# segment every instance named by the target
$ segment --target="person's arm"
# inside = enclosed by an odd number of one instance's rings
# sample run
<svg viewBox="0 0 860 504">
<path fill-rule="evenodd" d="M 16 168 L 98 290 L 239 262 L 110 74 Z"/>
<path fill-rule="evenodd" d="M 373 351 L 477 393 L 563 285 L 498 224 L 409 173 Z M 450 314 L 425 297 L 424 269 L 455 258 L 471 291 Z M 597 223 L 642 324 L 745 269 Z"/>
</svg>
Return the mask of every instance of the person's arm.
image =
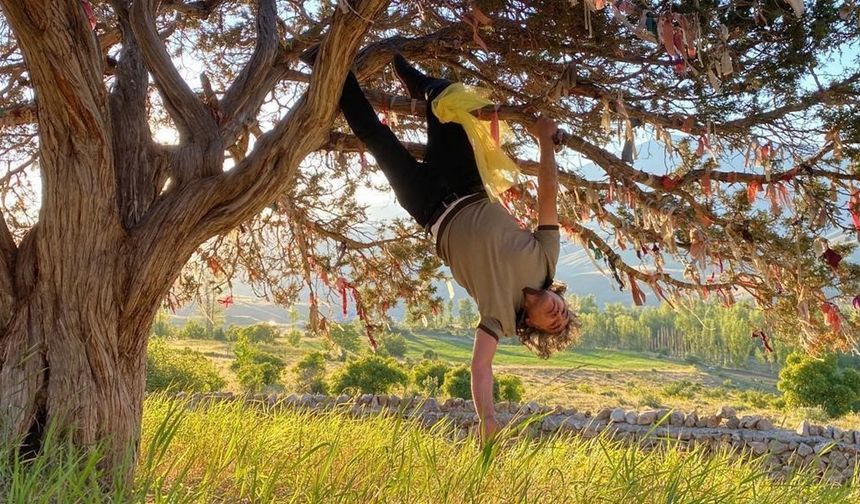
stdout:
<svg viewBox="0 0 860 504">
<path fill-rule="evenodd" d="M 555 122 L 545 117 L 540 117 L 528 130 L 538 139 L 540 154 L 540 162 L 538 172 L 538 226 L 546 225 L 557 226 L 558 222 L 557 204 L 558 182 L 554 145 L 552 138 L 558 128 Z"/>
<path fill-rule="evenodd" d="M 471 363 L 471 387 L 475 408 L 480 420 L 480 432 L 482 444 L 486 444 L 492 439 L 499 428 L 495 418 L 495 410 L 493 398 L 493 378 L 492 363 L 497 345 L 496 339 L 484 330 L 479 328 L 476 334 Z"/>
</svg>

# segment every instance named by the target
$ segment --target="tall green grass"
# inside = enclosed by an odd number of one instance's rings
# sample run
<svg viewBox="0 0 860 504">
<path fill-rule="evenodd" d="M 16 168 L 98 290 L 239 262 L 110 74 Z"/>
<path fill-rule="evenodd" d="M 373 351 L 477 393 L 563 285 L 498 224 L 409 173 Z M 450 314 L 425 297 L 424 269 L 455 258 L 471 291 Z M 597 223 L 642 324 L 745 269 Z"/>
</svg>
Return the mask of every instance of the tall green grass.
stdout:
<svg viewBox="0 0 860 504">
<path fill-rule="evenodd" d="M 133 488 L 120 489 L 109 495 L 101 494 L 96 455 L 79 455 L 64 445 L 48 446 L 48 453 L 26 464 L 10 462 L 8 449 L 0 454 L 0 482 L 6 502 L 323 502 L 327 503 L 406 502 L 429 503 L 459 502 L 716 503 L 827 503 L 860 501 L 860 488 L 845 486 L 828 486 L 801 472 L 782 482 L 768 477 L 762 462 L 741 462 L 724 453 L 709 456 L 701 451 L 659 450 L 650 453 L 601 438 L 589 440 L 554 437 L 536 440 L 512 431 L 495 445 L 479 451 L 473 439 L 457 439 L 445 425 L 423 430 L 413 421 L 390 417 L 355 419 L 336 413 L 317 414 L 289 411 L 267 411 L 234 403 L 211 403 L 188 409 L 183 402 L 163 396 L 151 396 L 145 403 L 141 452 Z"/>
</svg>

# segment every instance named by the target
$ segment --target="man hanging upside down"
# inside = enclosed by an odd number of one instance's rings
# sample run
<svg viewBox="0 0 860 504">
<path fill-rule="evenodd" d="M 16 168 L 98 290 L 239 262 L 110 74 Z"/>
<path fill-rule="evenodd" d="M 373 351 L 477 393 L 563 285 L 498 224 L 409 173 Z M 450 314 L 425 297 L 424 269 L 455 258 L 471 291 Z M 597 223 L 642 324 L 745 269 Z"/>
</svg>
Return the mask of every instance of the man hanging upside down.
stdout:
<svg viewBox="0 0 860 504">
<path fill-rule="evenodd" d="M 500 337 L 517 335 L 526 346 L 544 358 L 568 346 L 578 335 L 578 321 L 562 297 L 564 286 L 553 282 L 560 247 L 557 208 L 557 176 L 552 139 L 558 127 L 551 119 L 541 118 L 528 128 L 540 144 L 540 165 L 538 177 L 538 227 L 534 232 L 523 229 L 502 205 L 489 199 L 477 167 L 474 150 L 461 124 L 441 122 L 432 109 L 432 101 L 453 82 L 428 77 L 397 55 L 394 60 L 395 71 L 413 99 L 426 99 L 427 145 L 424 162 L 417 161 L 381 121 L 364 95 L 354 74 L 348 73 L 340 101 L 342 111 L 353 132 L 366 145 L 390 183 L 400 205 L 433 237 L 439 257 L 449 266 L 455 280 L 464 287 L 477 304 L 481 318 L 477 328 L 471 363 L 472 394 L 481 425 L 482 441 L 489 441 L 498 430 L 493 401 L 492 362 Z M 310 53 L 302 59 L 312 61 L 316 54 Z"/>
</svg>

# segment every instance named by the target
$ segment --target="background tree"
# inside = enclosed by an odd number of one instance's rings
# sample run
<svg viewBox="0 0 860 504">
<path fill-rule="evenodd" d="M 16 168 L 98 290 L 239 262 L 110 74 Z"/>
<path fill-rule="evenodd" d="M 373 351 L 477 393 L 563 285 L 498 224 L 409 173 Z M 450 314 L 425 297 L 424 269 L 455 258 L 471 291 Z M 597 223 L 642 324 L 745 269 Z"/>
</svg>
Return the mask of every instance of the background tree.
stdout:
<svg viewBox="0 0 860 504">
<path fill-rule="evenodd" d="M 407 99 L 385 65 L 397 50 L 430 72 L 488 88 L 501 116 L 514 124 L 510 153 L 521 160 L 533 158 L 523 126 L 540 110 L 570 129 L 562 164 L 562 229 L 640 303 L 646 289 L 677 307 L 701 296 L 730 305 L 740 296 L 752 297 L 766 312 L 767 326 L 797 339 L 809 351 L 854 346 L 858 319 L 845 314 L 858 291 L 859 268 L 848 257 L 860 216 L 858 183 L 858 56 L 848 47 L 858 37 L 858 11 L 852 2 L 816 2 L 800 13 L 783 0 L 668 2 L 629 0 L 614 5 L 587 0 L 574 7 L 558 0 L 406 1 L 358 0 L 313 4 L 296 1 L 205 0 L 1 1 L 4 17 L 0 27 L 0 145 L 7 168 L 0 178 L 4 219 L 0 228 L 0 421 L 5 439 L 26 435 L 36 446 L 44 422 L 59 418 L 80 446 L 108 437 L 118 449 L 135 444 L 141 414 L 146 336 L 161 301 L 172 307 L 191 298 L 199 286 L 188 263 L 203 264 L 224 282 L 239 274 L 260 294 L 288 306 L 305 290 L 311 330 L 327 328 L 325 306 L 359 315 L 372 335 L 398 300 L 427 313 L 442 302 L 433 287 L 441 267 L 422 231 L 407 221 L 372 222 L 355 196 L 360 188 L 381 185 L 359 142 L 335 119 L 339 89 L 351 64 L 389 123 L 420 158 L 424 104 Z M 534 185 L 526 178 L 503 198 L 525 225 L 534 224 Z M 670 155 L 664 165 L 632 164 L 635 139 L 658 140 Z M 313 72 L 296 62 L 300 51 L 323 41 Z M 536 173 L 534 161 L 520 161 L 526 175 Z M 725 163 L 747 154 L 746 167 Z M 681 264 L 683 274 L 665 266 L 670 259 Z M 495 106 L 480 114 L 492 120 Z"/>
</svg>

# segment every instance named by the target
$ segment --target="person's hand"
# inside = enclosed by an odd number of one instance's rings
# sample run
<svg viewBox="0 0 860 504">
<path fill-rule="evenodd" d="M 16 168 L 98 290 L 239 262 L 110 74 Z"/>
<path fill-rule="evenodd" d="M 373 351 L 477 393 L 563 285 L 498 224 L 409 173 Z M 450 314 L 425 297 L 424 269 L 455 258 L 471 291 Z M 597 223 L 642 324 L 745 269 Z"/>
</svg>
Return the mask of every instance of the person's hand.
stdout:
<svg viewBox="0 0 860 504">
<path fill-rule="evenodd" d="M 542 142 L 547 141 L 552 142 L 552 138 L 558 129 L 558 125 L 551 119 L 545 116 L 541 116 L 538 120 L 533 123 L 528 127 L 528 131 L 540 141 Z"/>
<path fill-rule="evenodd" d="M 497 432 L 500 430 L 500 426 L 496 419 L 492 417 L 483 419 L 480 423 L 480 428 L 481 444 L 484 445 L 493 440 Z"/>
</svg>

